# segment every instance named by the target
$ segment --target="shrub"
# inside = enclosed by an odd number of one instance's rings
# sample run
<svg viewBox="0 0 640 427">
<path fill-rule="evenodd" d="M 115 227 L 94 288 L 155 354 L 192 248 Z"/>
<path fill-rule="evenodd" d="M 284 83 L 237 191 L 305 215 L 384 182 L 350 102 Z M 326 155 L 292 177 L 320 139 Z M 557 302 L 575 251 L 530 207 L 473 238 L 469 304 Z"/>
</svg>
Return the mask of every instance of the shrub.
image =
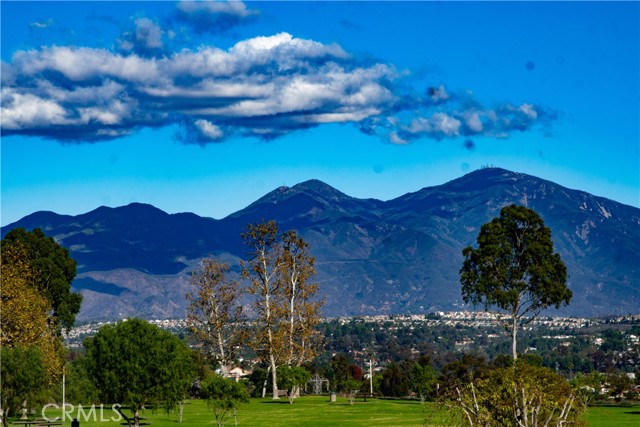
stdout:
<svg viewBox="0 0 640 427">
<path fill-rule="evenodd" d="M 460 411 L 460 425 L 471 427 L 509 427 L 542 426 L 554 427 L 579 425 L 584 407 L 576 392 L 563 377 L 548 369 L 519 362 L 513 367 L 500 368 L 490 371 L 482 378 L 463 388 L 456 387 L 456 398 L 448 404 Z"/>
</svg>

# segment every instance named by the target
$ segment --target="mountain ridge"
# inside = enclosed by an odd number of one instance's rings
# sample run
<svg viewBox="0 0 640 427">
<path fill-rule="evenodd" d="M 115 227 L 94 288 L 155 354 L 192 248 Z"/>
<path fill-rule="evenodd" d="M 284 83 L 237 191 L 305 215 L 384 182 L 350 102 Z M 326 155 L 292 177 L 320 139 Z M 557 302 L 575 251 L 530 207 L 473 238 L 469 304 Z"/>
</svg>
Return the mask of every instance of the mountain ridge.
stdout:
<svg viewBox="0 0 640 427">
<path fill-rule="evenodd" d="M 241 231 L 248 224 L 263 219 L 276 219 L 283 230 L 296 229 L 309 243 L 317 262 L 318 280 L 327 296 L 325 315 L 350 315 L 408 313 L 462 308 L 458 271 L 462 263 L 461 248 L 475 243 L 480 226 L 497 215 L 503 206 L 514 203 L 534 208 L 551 229 L 556 248 L 569 268 L 569 285 L 574 291 L 574 302 L 559 313 L 596 315 L 617 314 L 640 311 L 638 255 L 640 251 L 640 209 L 528 175 L 496 168 L 478 170 L 441 185 L 428 187 L 386 201 L 354 198 L 318 180 L 309 180 L 291 187 L 278 187 L 246 207 L 222 219 L 202 217 L 188 212 L 169 214 L 151 205 L 135 203 L 115 208 L 101 207 L 76 217 L 38 211 L 2 228 L 2 236 L 15 227 L 40 228 L 66 246 L 78 263 L 78 278 L 73 285 L 86 296 L 79 320 L 100 319 L 106 311 L 109 318 L 135 314 L 150 317 L 178 317 L 183 316 L 189 276 L 201 258 L 212 255 L 230 263 L 235 271 L 246 253 L 240 238 Z M 105 311 L 104 301 L 108 301 L 114 306 Z"/>
</svg>

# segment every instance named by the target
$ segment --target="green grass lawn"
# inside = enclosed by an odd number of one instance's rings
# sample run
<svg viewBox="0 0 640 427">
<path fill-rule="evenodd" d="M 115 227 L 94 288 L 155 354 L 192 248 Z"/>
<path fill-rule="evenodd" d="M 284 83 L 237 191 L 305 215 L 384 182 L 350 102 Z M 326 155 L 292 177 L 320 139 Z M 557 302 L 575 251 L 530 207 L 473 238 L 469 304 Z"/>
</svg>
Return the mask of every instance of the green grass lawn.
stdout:
<svg viewBox="0 0 640 427">
<path fill-rule="evenodd" d="M 640 427 L 640 405 L 636 405 L 634 406 L 597 406 L 589 408 L 587 414 L 587 420 L 589 427 Z"/>
<path fill-rule="evenodd" d="M 425 423 L 426 413 L 434 408 L 430 403 L 423 405 L 415 401 L 369 399 L 366 403 L 359 399 L 354 405 L 350 405 L 347 399 L 338 397 L 337 403 L 330 403 L 328 397 L 304 397 L 299 399 L 291 406 L 286 399 L 274 402 L 270 399 L 252 399 L 249 403 L 240 405 L 237 412 L 237 418 L 239 427 L 364 427 L 418 427 L 433 426 Z M 640 406 L 608 406 L 588 408 L 587 421 L 589 427 L 640 427 Z M 182 425 L 186 427 L 205 426 L 215 426 L 214 417 L 205 402 L 194 400 L 188 402 L 185 406 Z M 180 427 L 176 413 L 167 414 L 161 410 L 156 411 L 146 410 L 141 415 L 151 427 Z M 95 419 L 88 421 L 80 417 L 81 427 L 116 427 L 125 422 L 101 421 L 99 407 Z M 109 407 L 104 407 L 103 419 L 108 419 L 115 415 Z M 49 410 L 46 415 L 52 418 L 60 414 Z M 227 420 L 227 427 L 234 426 L 232 417 Z M 88 413 L 88 407 L 83 412 Z"/>
</svg>

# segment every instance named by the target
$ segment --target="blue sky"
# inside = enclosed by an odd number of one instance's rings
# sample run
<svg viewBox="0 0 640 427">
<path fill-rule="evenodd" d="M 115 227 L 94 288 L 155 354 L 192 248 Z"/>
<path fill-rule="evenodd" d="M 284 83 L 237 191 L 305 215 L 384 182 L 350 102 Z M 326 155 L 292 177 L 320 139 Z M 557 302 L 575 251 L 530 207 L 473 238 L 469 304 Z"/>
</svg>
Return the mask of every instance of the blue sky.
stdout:
<svg viewBox="0 0 640 427">
<path fill-rule="evenodd" d="M 426 186 L 438 185 L 489 164 L 533 175 L 634 206 L 640 206 L 640 56 L 640 2 L 232 2 L 2 2 L 2 63 L 1 222 L 4 226 L 34 211 L 49 210 L 64 214 L 81 214 L 102 205 L 118 206 L 134 202 L 150 203 L 170 213 L 189 211 L 219 219 L 243 207 L 274 188 L 317 178 L 352 196 L 389 199 Z"/>
</svg>

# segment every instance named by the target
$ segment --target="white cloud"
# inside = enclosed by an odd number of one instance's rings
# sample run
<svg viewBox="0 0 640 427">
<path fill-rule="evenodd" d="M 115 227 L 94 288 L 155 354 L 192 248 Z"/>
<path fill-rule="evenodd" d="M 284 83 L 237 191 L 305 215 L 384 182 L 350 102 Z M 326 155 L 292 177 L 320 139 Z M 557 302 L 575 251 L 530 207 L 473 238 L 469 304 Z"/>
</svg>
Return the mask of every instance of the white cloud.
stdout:
<svg viewBox="0 0 640 427">
<path fill-rule="evenodd" d="M 180 21 L 187 24 L 197 33 L 219 33 L 224 32 L 233 27 L 248 21 L 259 14 L 256 10 L 248 9 L 246 5 L 241 1 L 180 1 L 177 6 L 176 18 Z"/>
<path fill-rule="evenodd" d="M 224 135 L 224 132 L 217 126 L 209 121 L 203 119 L 198 119 L 194 123 L 196 127 L 205 138 L 213 141 L 221 139 Z"/>
<path fill-rule="evenodd" d="M 461 121 L 444 113 L 438 112 L 427 118 L 419 117 L 413 120 L 408 128 L 404 129 L 412 134 L 423 134 L 437 138 L 457 136 L 459 135 L 461 125 Z"/>
<path fill-rule="evenodd" d="M 464 120 L 465 120 L 465 124 L 471 131 L 475 133 L 479 133 L 483 131 L 483 124 L 477 111 L 468 111 L 463 114 Z"/>
<path fill-rule="evenodd" d="M 1 90 L 2 96 L 2 129 L 17 130 L 27 127 L 31 128 L 38 127 L 46 127 L 69 124 L 70 120 L 67 117 L 66 110 L 55 101 L 44 99 L 34 95 L 17 93 L 11 89 L 3 89 Z"/>
<path fill-rule="evenodd" d="M 408 143 L 409 141 L 406 140 L 401 138 L 398 134 L 398 133 L 394 131 L 395 132 L 391 132 L 389 136 L 390 142 L 392 142 L 394 144 L 403 145 Z"/>
<path fill-rule="evenodd" d="M 126 46 L 122 45 L 121 47 L 125 50 L 132 50 L 138 53 L 157 51 L 161 50 L 163 47 L 162 37 L 163 33 L 159 25 L 147 18 L 140 18 L 135 21 L 135 29 L 134 33 L 125 33 L 126 38 L 122 41 Z"/>
<path fill-rule="evenodd" d="M 224 14 L 237 16 L 242 18 L 258 13 L 247 8 L 245 4 L 241 1 L 190 1 L 184 0 L 179 2 L 177 6 L 180 11 L 190 14 L 204 12 L 214 14 Z"/>
<path fill-rule="evenodd" d="M 115 54 L 105 49 L 62 47 L 44 47 L 40 50 L 19 51 L 14 54 L 11 65 L 24 76 L 35 76 L 46 71 L 58 72 L 71 81 L 79 83 L 96 78 L 113 78 L 135 83 L 140 83 L 152 81 L 158 81 L 161 77 L 155 60 L 142 58 L 136 55 L 130 55 L 126 56 Z"/>
<path fill-rule="evenodd" d="M 84 141 L 93 132 L 96 138 L 103 138 L 115 132 L 147 125 L 159 126 L 189 118 L 199 132 L 211 141 L 223 137 L 222 125 L 251 134 L 280 134 L 311 125 L 334 122 L 356 122 L 381 113 L 394 102 L 395 96 L 386 83 L 396 77 L 395 69 L 384 64 L 357 67 L 340 47 L 292 37 L 285 32 L 268 37 L 259 37 L 239 42 L 227 51 L 208 46 L 192 52 L 186 50 L 159 58 L 111 52 L 105 49 L 48 46 L 39 50 L 22 51 L 15 53 L 10 64 L 2 64 L 9 76 L 20 76 L 20 84 L 14 78 L 6 80 L 18 102 L 40 103 L 55 124 L 69 126 L 63 132 L 66 138 L 72 137 L 75 125 L 90 124 L 89 129 L 75 129 Z M 38 114 L 32 113 L 20 116 L 10 115 L 2 119 L 2 128 L 17 131 L 51 133 L 53 138 L 60 129 L 33 130 L 34 125 L 47 127 Z M 151 21 L 138 19 L 137 26 L 155 28 Z M 157 46 L 157 39 L 147 47 Z"/>
<path fill-rule="evenodd" d="M 509 104 L 484 108 L 468 94 L 463 96 L 448 92 L 443 85 L 428 89 L 426 99 L 395 83 L 403 75 L 389 64 L 358 61 L 338 45 L 297 38 L 285 33 L 242 40 L 226 50 L 210 46 L 159 55 L 146 54 L 155 49 L 163 49 L 161 28 L 147 18 L 136 19 L 136 33 L 127 39 L 131 44 L 131 52 L 117 52 L 98 48 L 55 46 L 16 52 L 9 63 L 2 62 L 2 112 L 1 123 L 3 135 L 19 133 L 69 141 L 88 141 L 114 138 L 146 126 L 183 125 L 185 139 L 200 142 L 219 141 L 235 134 L 272 138 L 297 130 L 328 123 L 354 123 L 366 134 L 386 135 L 392 143 L 402 144 L 421 137 L 439 139 L 470 135 L 503 136 L 514 130 L 524 131 L 549 119 L 545 110 L 528 103 L 515 107 Z M 207 5 L 207 9 L 231 7 L 227 5 Z M 206 7 L 184 3 L 186 7 Z"/>
</svg>

